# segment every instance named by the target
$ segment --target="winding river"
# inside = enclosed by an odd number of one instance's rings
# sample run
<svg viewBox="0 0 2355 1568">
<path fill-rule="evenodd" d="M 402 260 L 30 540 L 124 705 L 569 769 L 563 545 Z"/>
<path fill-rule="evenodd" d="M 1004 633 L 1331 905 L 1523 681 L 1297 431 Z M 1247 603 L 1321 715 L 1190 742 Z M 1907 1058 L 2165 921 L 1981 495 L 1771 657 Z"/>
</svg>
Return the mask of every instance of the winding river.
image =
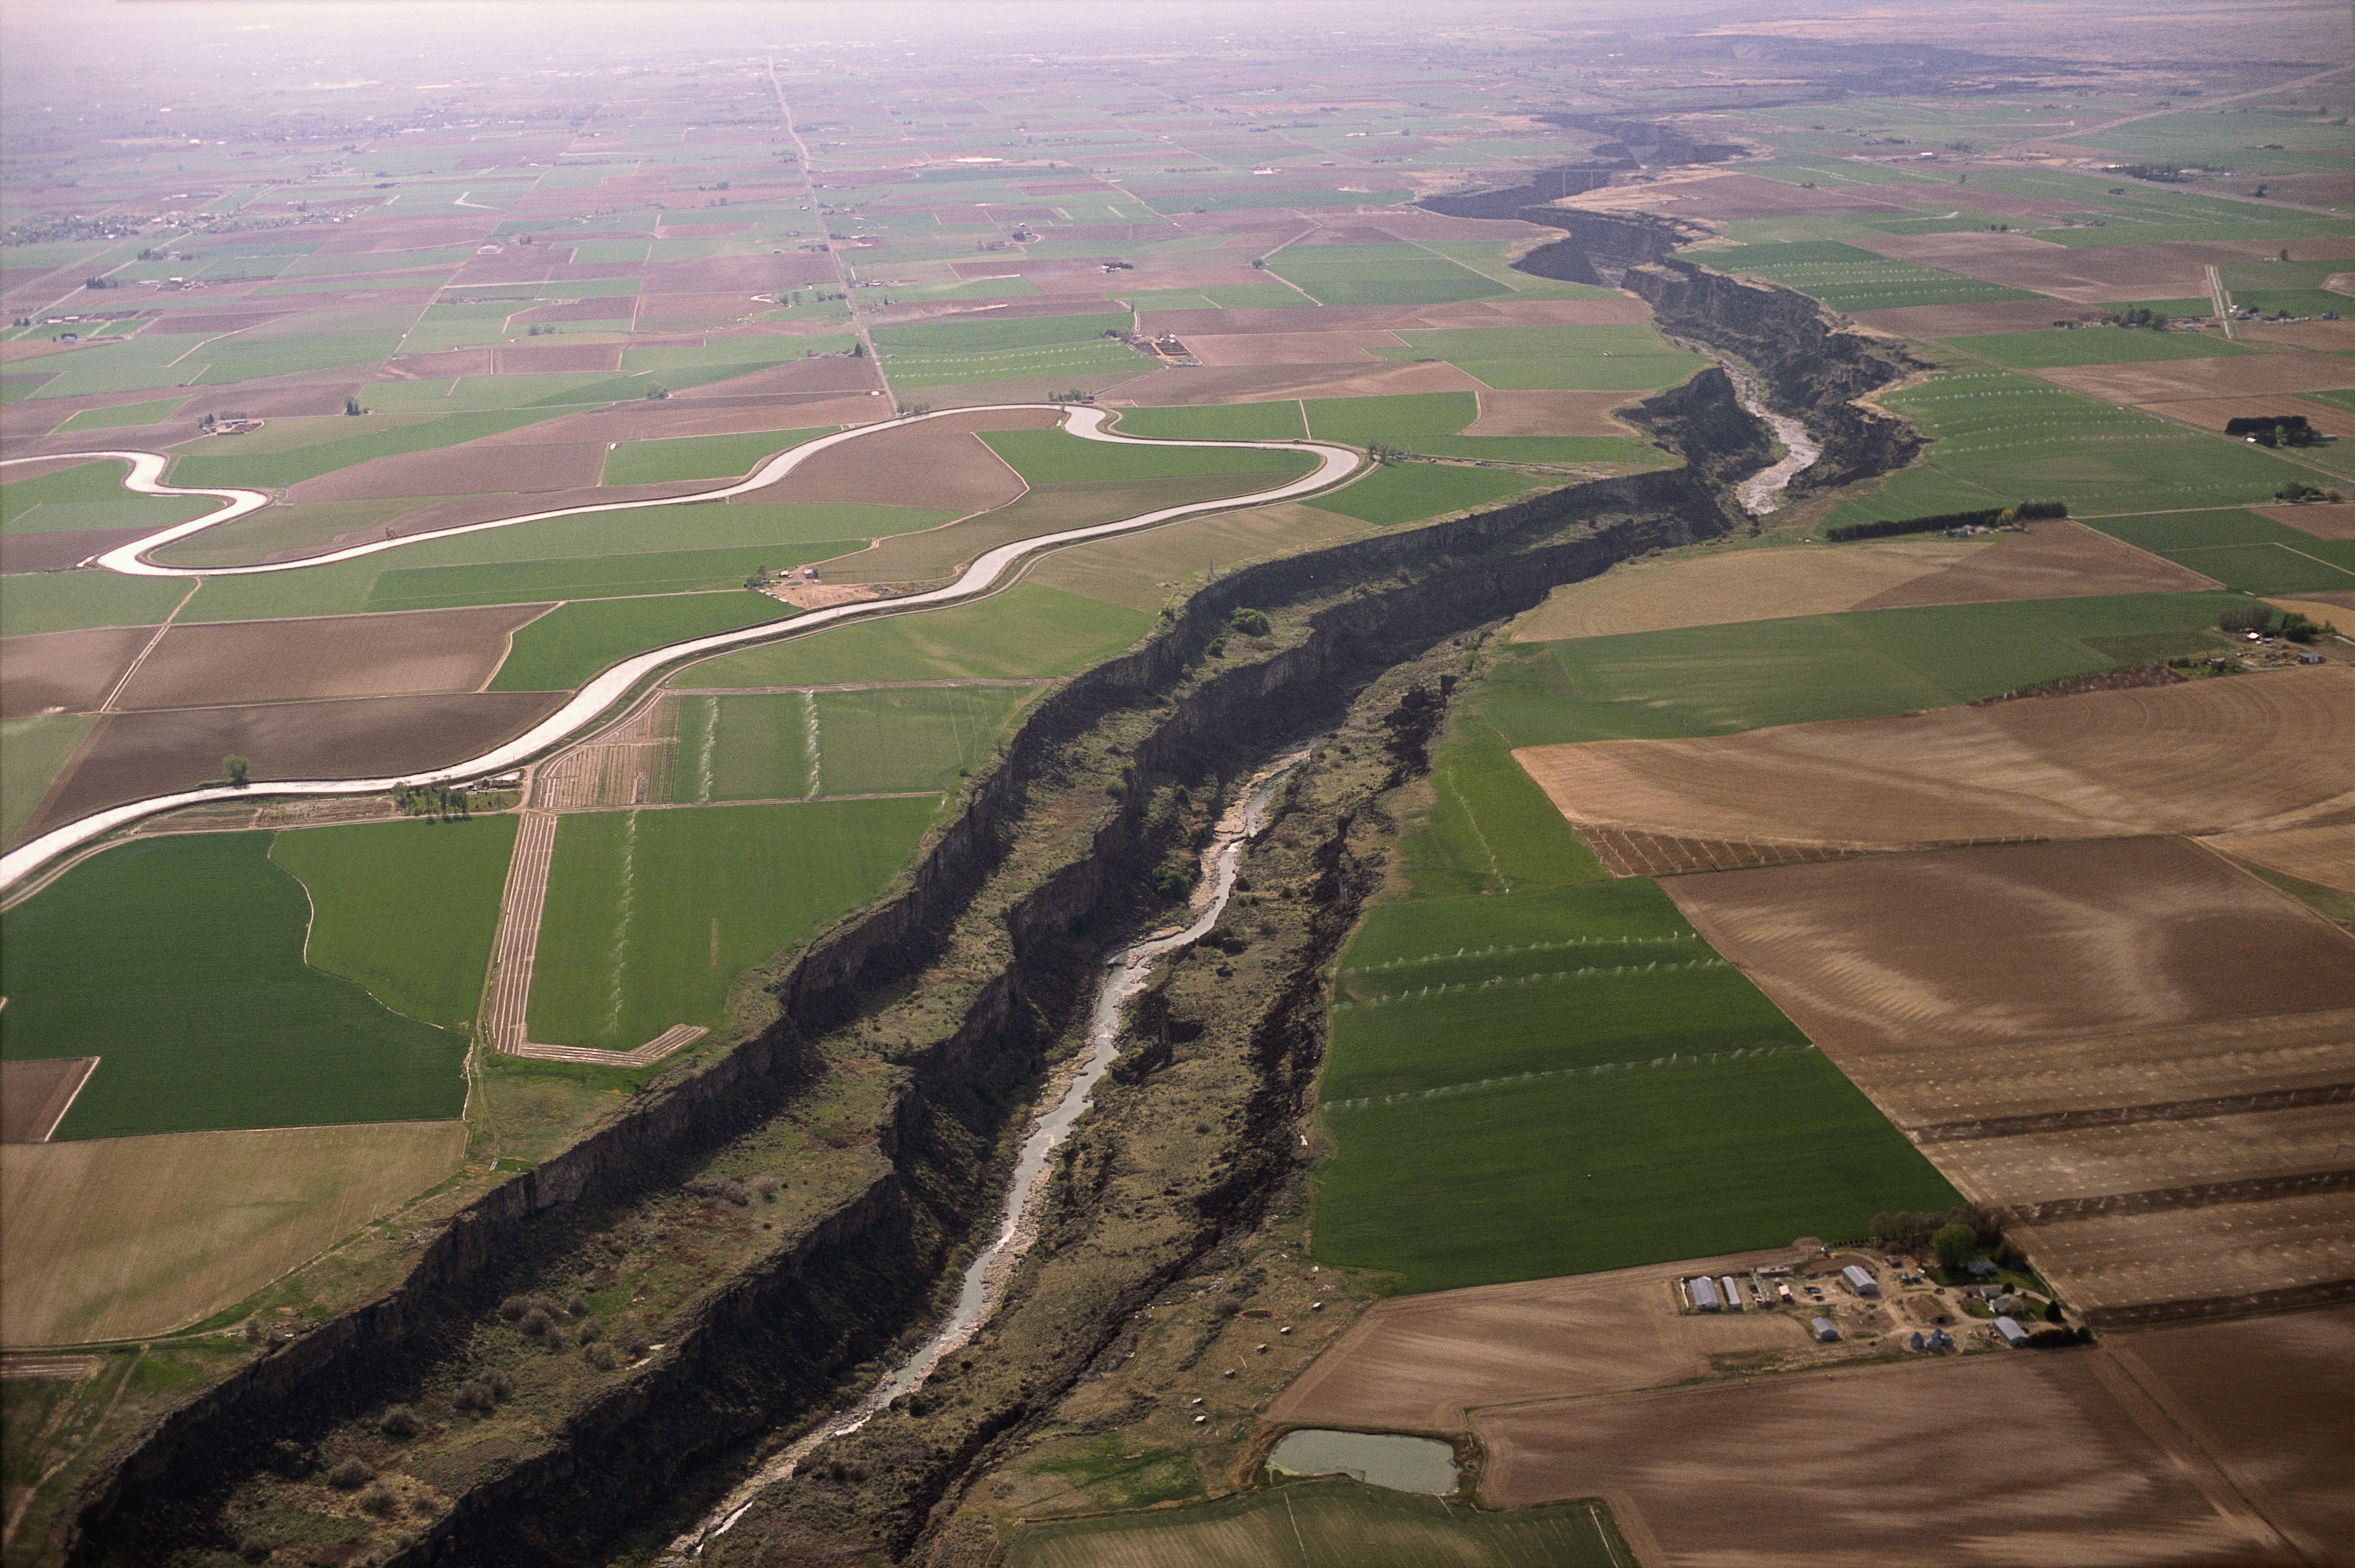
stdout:
<svg viewBox="0 0 2355 1568">
<path fill-rule="evenodd" d="M 1302 451 L 1318 460 L 1311 472 L 1264 491 L 1154 510 L 1115 521 L 1015 540 L 982 553 L 952 584 L 922 593 L 837 606 L 658 648 L 616 663 L 592 679 L 549 717 L 496 747 L 444 767 L 381 779 L 271 779 L 249 790 L 221 784 L 167 793 L 112 806 L 43 833 L 0 856 L 0 892 L 59 858 L 146 816 L 203 802 L 262 796 L 327 796 L 379 793 L 394 788 L 463 781 L 511 769 L 581 734 L 656 672 L 678 661 L 802 636 L 842 622 L 969 601 L 1002 588 L 1023 559 L 1041 550 L 1144 530 L 1188 516 L 1292 499 L 1331 486 L 1355 472 L 1364 455 L 1355 448 L 1318 441 L 1146 440 L 1104 429 L 1111 411 L 1085 406 L 1017 404 L 941 410 L 914 418 L 1050 408 L 1063 414 L 1063 429 L 1082 439 L 1126 445 L 1259 449 Z M 551 519 L 622 510 L 708 503 L 749 493 L 776 482 L 819 452 L 914 420 L 901 419 L 836 432 L 769 458 L 743 481 L 719 489 L 648 501 L 614 502 L 547 510 L 360 545 L 300 560 L 194 569 L 157 564 L 149 557 L 159 548 L 261 509 L 270 498 L 259 490 L 177 488 L 159 482 L 168 459 L 158 452 L 86 450 L 8 460 L 6 463 L 114 459 L 131 463 L 124 487 L 143 495 L 219 497 L 223 508 L 98 556 L 86 565 L 124 575 L 191 578 L 301 570 L 434 539 Z"/>
<path fill-rule="evenodd" d="M 919 1387 L 943 1359 L 966 1344 L 996 1308 L 1013 1272 L 1036 1238 L 1035 1206 L 1048 1185 L 1050 1157 L 1091 1104 L 1092 1091 L 1114 1062 L 1126 1007 L 1150 982 L 1154 959 L 1199 940 L 1218 924 L 1232 894 L 1243 850 L 1263 827 L 1267 807 L 1283 780 L 1309 753 L 1305 746 L 1265 766 L 1249 780 L 1215 828 L 1202 858 L 1202 874 L 1185 927 L 1156 932 L 1119 951 L 1103 966 L 1083 1044 L 1065 1085 L 1034 1123 L 1018 1155 L 994 1237 L 967 1266 L 954 1307 L 943 1325 L 850 1407 L 796 1441 L 731 1492 L 698 1527 L 672 1543 L 672 1559 L 696 1557 L 708 1541 L 731 1528 L 763 1490 L 792 1477 L 802 1460 L 827 1439 L 856 1432 L 895 1400 Z"/>
</svg>

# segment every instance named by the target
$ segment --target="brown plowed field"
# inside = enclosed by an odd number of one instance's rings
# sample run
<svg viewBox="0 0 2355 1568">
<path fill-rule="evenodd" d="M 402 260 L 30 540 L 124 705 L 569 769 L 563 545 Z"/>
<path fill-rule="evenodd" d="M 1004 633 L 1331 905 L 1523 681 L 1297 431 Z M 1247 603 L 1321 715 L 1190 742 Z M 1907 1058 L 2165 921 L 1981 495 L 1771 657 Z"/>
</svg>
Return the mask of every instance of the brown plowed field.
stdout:
<svg viewBox="0 0 2355 1568">
<path fill-rule="evenodd" d="M 2206 841 L 2211 846 L 2239 860 L 2310 883 L 2355 895 L 2355 822 L 2269 833 L 2222 835 Z"/>
<path fill-rule="evenodd" d="M 1451 364 L 1402 362 L 1351 366 L 1174 368 L 1155 372 L 1122 387 L 1122 397 L 1145 407 L 1176 407 L 1307 397 L 1351 397 L 1440 391 L 1484 391 L 1485 386 Z"/>
<path fill-rule="evenodd" d="M 871 503 L 882 495 L 901 506 L 968 513 L 1003 506 L 1023 494 L 1023 481 L 975 433 L 981 429 L 1051 428 L 1059 417 L 1044 410 L 1024 415 L 948 415 L 921 423 L 879 430 L 815 456 L 774 485 L 749 493 L 747 501 L 796 503 Z"/>
<path fill-rule="evenodd" d="M 0 535 L 0 575 L 53 570 L 74 567 L 82 560 L 152 533 L 152 527 L 108 530 L 68 531 Z"/>
<path fill-rule="evenodd" d="M 1870 329 L 1913 338 L 1931 338 L 2030 331 L 2049 327 L 2056 320 L 2098 320 L 2098 311 L 2053 300 L 2030 300 L 1923 306 L 1855 313 L 1851 319 Z"/>
<path fill-rule="evenodd" d="M 1379 359 L 1373 350 L 1401 348 L 1401 341 L 1391 333 L 1361 329 L 1305 334 L 1200 334 L 1182 339 L 1187 349 L 1206 366 L 1324 366 L 1348 361 Z"/>
<path fill-rule="evenodd" d="M 1773 1251 L 1398 1298 L 1378 1303 L 1338 1338 L 1270 1405 L 1266 1419 L 1274 1424 L 1457 1430 L 1480 1407 L 1657 1387 L 1708 1374 L 1713 1356 L 1802 1346 L 1807 1342 L 1798 1324 L 1779 1313 L 1682 1314 L 1676 1308 L 1675 1281 L 1700 1272 L 1716 1276 L 1792 1260 L 1788 1248 Z"/>
<path fill-rule="evenodd" d="M 493 374 L 493 350 L 489 348 L 470 348 L 394 356 L 384 361 L 378 379 L 432 379 Z"/>
<path fill-rule="evenodd" d="M 2096 1351 L 2073 1354 L 1992 1353 L 1876 1368 L 1485 1411 L 1474 1424 L 1490 1456 L 1481 1499 L 1504 1508 L 1602 1494 L 1646 1562 L 1684 1568 L 1881 1568 L 1902 1561 L 2100 1568 L 2284 1566 L 2298 1561 Z M 1999 1437 L 1941 1415 L 1960 1412 L 2000 1413 Z M 1959 1499 L 1970 1499 L 1966 1522 L 1935 1522 Z"/>
<path fill-rule="evenodd" d="M 534 604 L 275 620 L 177 625 L 168 630 L 116 702 L 118 710 L 165 709 L 261 703 L 477 691 L 488 681 L 506 654 L 513 632 L 550 608 Z"/>
<path fill-rule="evenodd" d="M 1796 842 L 1859 849 L 2024 837 L 2073 838 L 2284 828 L 2355 805 L 2355 670 L 2334 666 L 1870 719 L 1826 721 L 1703 738 L 1597 742 L 1523 748 L 1515 755 L 1572 822 L 1688 837 Z M 2247 765 L 2255 755 L 2275 759 L 2261 769 Z"/>
<path fill-rule="evenodd" d="M 2161 1303 L 2217 1302 L 2328 1287 L 2341 1283 L 2355 1293 L 2355 1191 L 2341 1190 L 2245 1202 L 2016 1225 L 2008 1228 L 2073 1308 L 2094 1314 Z"/>
<path fill-rule="evenodd" d="M 0 1143 L 45 1143 L 100 1061 L 99 1057 L 77 1057 L 0 1062 Z"/>
<path fill-rule="evenodd" d="M 2335 322 L 2314 320 L 2288 323 L 2243 322 L 2235 324 L 2235 336 L 2243 341 L 2282 344 L 2319 352 L 2355 352 L 2355 321 L 2344 317 Z"/>
<path fill-rule="evenodd" d="M 563 372 L 584 373 L 615 373 L 620 369 L 621 344 L 587 344 L 501 346 L 492 352 L 492 371 L 496 374 L 515 374 Z"/>
<path fill-rule="evenodd" d="M 1658 196 L 1666 210 L 1678 215 L 1731 220 L 1801 214 L 1836 214 L 1856 212 L 1895 214 L 1907 210 L 1879 194 L 1889 187 L 1855 185 L 1806 189 L 1786 182 L 1749 175 L 1718 174 L 1686 179 L 1668 178 L 1652 185 L 1628 190 L 1628 197 Z"/>
<path fill-rule="evenodd" d="M 2147 299 L 2199 297 L 2206 294 L 2205 266 L 2241 264 L 2272 252 L 2264 241 L 2142 243 L 2128 245 L 2070 247 L 2024 235 L 1971 232 L 1911 236 L 1858 235 L 1847 242 L 1877 253 L 2083 303 L 2102 303 Z"/>
<path fill-rule="evenodd" d="M 2285 1178 L 2343 1167 L 2355 1132 L 2355 939 L 2218 858 L 2181 840 L 2147 838 L 1907 854 L 1675 878 L 1665 885 L 1697 930 L 1745 971 L 1970 1196 L 2033 1215 L 2038 1204 L 2069 1205 L 2015 1232 L 2073 1308 L 2095 1314 L 2301 1289 L 2355 1277 L 2354 1191 L 2311 1192 Z"/>
<path fill-rule="evenodd" d="M 2355 507 L 2334 505 L 2285 504 L 2251 507 L 2247 509 L 2318 538 L 2331 539 L 2355 538 Z M 2355 415 L 2334 410 L 2350 427 L 2349 434 L 2355 434 Z M 2318 419 L 2314 422 L 2318 428 L 2328 428 Z"/>
<path fill-rule="evenodd" d="M 1632 429 L 1613 417 L 1610 410 L 1632 400 L 1630 393 L 1565 390 L 1485 390 L 1477 394 L 1480 416 L 1462 433 L 1476 437 L 1632 435 Z"/>
<path fill-rule="evenodd" d="M 27 835 L 113 804 L 218 779 L 224 755 L 249 756 L 254 779 L 386 776 L 461 760 L 521 731 L 561 703 L 564 693 L 508 692 L 295 703 L 111 715 L 101 721 L 78 765 L 54 789 L 27 828 Z"/>
<path fill-rule="evenodd" d="M 2159 404 L 2355 387 L 2355 358 L 2328 355 L 2286 351 L 2222 357 L 2041 369 L 2032 374 L 2104 400 L 2127 405 Z"/>
<path fill-rule="evenodd" d="M 0 718 L 21 718 L 57 709 L 71 712 L 91 712 L 102 701 L 123 672 L 155 635 L 152 626 L 72 630 L 0 639 Z"/>
<path fill-rule="evenodd" d="M 853 392 L 863 393 L 878 385 L 872 361 L 868 359 L 819 356 L 794 360 L 738 376 L 675 393 L 671 400 L 691 402 L 709 399 Z"/>
<path fill-rule="evenodd" d="M 2294 416 L 2306 418 L 2316 430 L 2344 437 L 2355 434 L 2355 411 L 2338 408 L 2318 401 L 2291 395 L 2175 401 L 2166 405 L 2166 416 L 2221 433 L 2232 418 L 2260 416 Z M 2309 507 L 2267 508 L 2269 514 L 2320 510 Z"/>
<path fill-rule="evenodd" d="M 1632 830 L 1581 824 L 1578 832 L 1614 876 L 1667 876 L 1699 871 L 1735 869 L 1838 858 L 1855 852 L 1817 843 L 1754 839 L 1729 840 L 1650 833 Z"/>
<path fill-rule="evenodd" d="M 2339 1308 L 2113 1338 L 2110 1355 L 2142 1374 L 2138 1378 L 2222 1468 L 2237 1488 L 2320 1563 L 2355 1540 L 2355 1490 L 2346 1484 L 2343 1458 L 2355 1448 L 2355 1308 Z"/>
<path fill-rule="evenodd" d="M 2184 1026 L 2355 1007 L 2355 940 L 2254 878 L 2179 839 L 2142 838 L 1933 852 L 1673 878 L 1665 886 L 1699 931 L 1738 965 L 1854 1077 L 1863 1056 Z"/>
<path fill-rule="evenodd" d="M 287 499 L 296 503 L 369 498 L 533 493 L 596 486 L 605 451 L 599 444 L 496 444 L 485 442 L 372 459 L 290 487 Z"/>
</svg>

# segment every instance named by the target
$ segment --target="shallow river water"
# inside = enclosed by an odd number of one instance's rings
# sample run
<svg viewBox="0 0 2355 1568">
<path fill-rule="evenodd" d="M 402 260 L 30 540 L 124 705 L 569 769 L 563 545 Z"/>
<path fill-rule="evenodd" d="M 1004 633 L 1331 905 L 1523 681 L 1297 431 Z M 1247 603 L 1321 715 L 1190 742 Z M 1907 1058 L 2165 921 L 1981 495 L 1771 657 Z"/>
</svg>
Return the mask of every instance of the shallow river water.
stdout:
<svg viewBox="0 0 2355 1568">
<path fill-rule="evenodd" d="M 1183 928 L 1164 928 L 1123 949 L 1105 963 L 1083 1045 L 1050 1107 L 1037 1118 L 1018 1154 L 993 1238 L 966 1268 L 954 1308 L 935 1332 L 870 1389 L 856 1404 L 822 1424 L 767 1463 L 672 1548 L 674 1555 L 698 1556 L 703 1542 L 732 1527 L 762 1490 L 791 1477 L 802 1460 L 828 1438 L 858 1431 L 894 1400 L 918 1388 L 942 1359 L 967 1343 L 996 1306 L 1012 1272 L 1035 1238 L 1034 1207 L 1046 1184 L 1050 1157 L 1091 1104 L 1092 1092 L 1114 1061 L 1125 1008 L 1150 982 L 1154 959 L 1198 940 L 1218 923 L 1232 893 L 1244 847 L 1263 829 L 1266 810 L 1285 776 L 1309 754 L 1304 746 L 1266 766 L 1252 778 L 1215 829 L 1203 855 L 1203 874 Z"/>
</svg>

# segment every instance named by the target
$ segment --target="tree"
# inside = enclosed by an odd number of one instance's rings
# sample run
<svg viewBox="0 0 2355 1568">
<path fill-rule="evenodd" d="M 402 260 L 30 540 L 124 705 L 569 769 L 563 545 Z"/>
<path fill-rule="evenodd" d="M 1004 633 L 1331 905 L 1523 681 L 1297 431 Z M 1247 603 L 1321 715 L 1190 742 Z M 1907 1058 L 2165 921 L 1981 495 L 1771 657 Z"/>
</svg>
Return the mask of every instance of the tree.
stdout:
<svg viewBox="0 0 2355 1568">
<path fill-rule="evenodd" d="M 348 417 L 357 417 L 364 415 L 368 411 L 360 403 L 356 396 L 347 396 L 344 400 L 344 414 Z"/>
<path fill-rule="evenodd" d="M 2057 1299 L 2048 1301 L 2044 1315 L 2045 1321 L 2053 1324 L 2061 1324 L 2063 1320 L 2063 1314 L 2061 1305 Z"/>
<path fill-rule="evenodd" d="M 250 767 L 250 759 L 243 756 L 229 755 L 222 759 L 222 767 L 228 781 L 232 787 L 243 789 L 248 785 Z"/>
<path fill-rule="evenodd" d="M 1977 1234 L 1970 1224 L 1957 1223 L 1940 1227 L 1931 1237 L 1931 1251 L 1948 1268 L 1960 1268 L 1970 1261 L 1977 1246 Z"/>
</svg>

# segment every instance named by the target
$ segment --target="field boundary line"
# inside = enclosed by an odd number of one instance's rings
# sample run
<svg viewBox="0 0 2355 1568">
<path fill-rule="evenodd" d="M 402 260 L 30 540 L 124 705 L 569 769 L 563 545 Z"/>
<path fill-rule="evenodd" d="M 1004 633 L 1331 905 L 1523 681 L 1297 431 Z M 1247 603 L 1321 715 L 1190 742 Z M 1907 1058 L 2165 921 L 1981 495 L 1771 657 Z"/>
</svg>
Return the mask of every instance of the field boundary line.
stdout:
<svg viewBox="0 0 2355 1568">
<path fill-rule="evenodd" d="M 2217 1512 L 2252 1537 L 2265 1533 L 2292 1559 L 2312 1562 L 2265 1514 L 2161 1398 L 2121 1359 L 2103 1346 L 2092 1366 L 2093 1376 L 2131 1423 L 2173 1460 L 2180 1472 Z"/>
<path fill-rule="evenodd" d="M 112 705 L 171 628 L 179 614 L 203 587 L 203 579 L 199 577 L 157 627 L 154 635 L 127 666 L 99 705 L 96 713 L 104 714 L 115 711 Z"/>
</svg>

